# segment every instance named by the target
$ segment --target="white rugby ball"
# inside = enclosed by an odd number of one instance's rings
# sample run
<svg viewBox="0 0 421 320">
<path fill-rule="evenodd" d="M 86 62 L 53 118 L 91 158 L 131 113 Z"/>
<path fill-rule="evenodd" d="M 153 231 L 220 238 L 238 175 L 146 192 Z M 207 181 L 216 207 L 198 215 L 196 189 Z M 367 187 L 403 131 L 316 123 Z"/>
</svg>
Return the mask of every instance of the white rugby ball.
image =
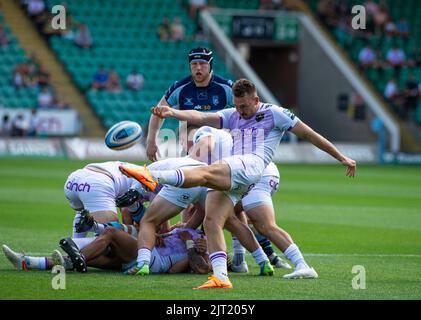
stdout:
<svg viewBox="0 0 421 320">
<path fill-rule="evenodd" d="M 108 131 L 105 136 L 105 143 L 110 149 L 115 150 L 121 150 L 126 149 L 132 146 L 140 140 L 143 134 L 141 126 L 137 123 L 132 121 L 122 121 L 113 125 Z"/>
</svg>

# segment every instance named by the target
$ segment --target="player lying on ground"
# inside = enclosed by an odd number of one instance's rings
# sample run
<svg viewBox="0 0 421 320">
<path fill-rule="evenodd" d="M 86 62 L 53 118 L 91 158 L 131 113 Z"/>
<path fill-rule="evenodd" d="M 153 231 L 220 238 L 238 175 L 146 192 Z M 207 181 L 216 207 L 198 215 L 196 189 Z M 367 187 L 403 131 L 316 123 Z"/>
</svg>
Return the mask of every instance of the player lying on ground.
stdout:
<svg viewBox="0 0 421 320">
<path fill-rule="evenodd" d="M 206 125 L 218 128 L 229 128 L 234 136 L 233 156 L 225 158 L 221 161 L 211 165 L 193 169 L 152 171 L 146 169 L 132 170 L 123 166 L 119 167 L 128 175 L 135 178 L 153 191 L 160 183 L 185 188 L 202 186 L 214 189 L 207 194 L 206 202 L 204 226 L 208 239 L 208 248 L 214 273 L 199 289 L 212 288 L 233 288 L 227 273 L 227 266 L 226 245 L 223 232 L 224 223 L 234 213 L 234 206 L 260 179 L 265 168 L 271 161 L 285 131 L 289 130 L 300 138 L 307 140 L 320 149 L 326 152 L 347 167 L 346 175 L 354 178 L 356 169 L 356 162 L 340 153 L 333 144 L 306 125 L 288 110 L 281 107 L 260 102 L 254 85 L 250 80 L 240 79 L 234 84 L 233 88 L 235 109 L 225 109 L 216 113 L 201 113 L 193 110 L 183 111 L 166 107 L 152 108 L 153 115 L 163 118 L 175 118 L 181 121 L 187 121 L 195 125 Z M 140 271 L 146 269 L 150 254 L 150 249 L 139 249 L 138 267 Z"/>
<path fill-rule="evenodd" d="M 50 269 L 55 265 L 62 265 L 68 270 L 73 270 L 73 268 L 80 272 L 87 272 L 87 266 L 104 269 L 120 271 L 125 268 L 130 267 L 131 263 L 136 263 L 137 247 L 137 240 L 125 232 L 114 228 L 107 228 L 104 232 L 81 250 L 72 240 L 71 238 L 63 239 L 60 245 L 64 249 L 68 256 L 63 257 L 59 251 L 55 250 L 51 257 L 34 257 L 15 252 L 5 245 L 3 245 L 3 250 L 8 260 L 14 265 L 17 270 L 28 270 L 32 269 L 45 270 Z M 190 270 L 195 273 L 206 274 L 211 270 L 206 249 L 206 240 L 198 230 L 188 229 L 175 229 L 169 234 L 162 237 L 161 246 L 156 246 L 153 251 L 153 261 L 151 268 L 151 273 L 176 273 L 187 272 Z"/>
</svg>

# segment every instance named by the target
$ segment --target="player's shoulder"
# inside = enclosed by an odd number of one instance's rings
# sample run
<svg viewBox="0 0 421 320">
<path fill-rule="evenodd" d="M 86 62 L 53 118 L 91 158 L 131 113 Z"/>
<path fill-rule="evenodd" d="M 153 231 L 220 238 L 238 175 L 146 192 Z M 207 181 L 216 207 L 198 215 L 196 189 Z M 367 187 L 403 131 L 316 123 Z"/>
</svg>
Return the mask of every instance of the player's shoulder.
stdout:
<svg viewBox="0 0 421 320">
<path fill-rule="evenodd" d="M 233 81 L 229 79 L 224 78 L 215 74 L 214 73 L 212 80 L 215 84 L 224 85 L 231 87 L 232 87 L 233 83 Z"/>
</svg>

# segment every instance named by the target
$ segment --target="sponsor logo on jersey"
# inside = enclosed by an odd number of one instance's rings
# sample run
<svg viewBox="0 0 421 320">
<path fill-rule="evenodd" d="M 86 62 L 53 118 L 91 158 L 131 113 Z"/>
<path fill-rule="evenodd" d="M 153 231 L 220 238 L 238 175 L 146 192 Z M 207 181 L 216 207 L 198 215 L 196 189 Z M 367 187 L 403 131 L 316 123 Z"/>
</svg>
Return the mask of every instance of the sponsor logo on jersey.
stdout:
<svg viewBox="0 0 421 320">
<path fill-rule="evenodd" d="M 194 98 L 185 98 L 186 100 L 184 104 L 185 105 L 192 106 L 193 104 L 192 99 Z"/>
<path fill-rule="evenodd" d="M 265 116 L 263 113 L 259 113 L 261 114 L 257 114 L 255 118 L 256 122 L 259 122 L 263 120 Z"/>
<path fill-rule="evenodd" d="M 204 100 L 208 99 L 208 96 L 206 91 L 199 91 L 197 97 L 198 95 L 198 99 L 200 100 Z"/>
<path fill-rule="evenodd" d="M 202 106 L 200 105 L 196 105 L 195 107 L 194 105 L 194 110 L 202 110 Z"/>
<path fill-rule="evenodd" d="M 83 183 L 79 183 L 71 181 L 68 181 L 66 185 L 66 189 L 70 190 L 71 191 L 88 192 L 90 192 L 90 187 L 91 187 L 87 182 Z M 86 191 L 85 189 L 86 187 Z"/>
<path fill-rule="evenodd" d="M 190 195 L 186 194 L 185 194 L 181 196 L 182 200 L 185 201 L 189 200 L 190 199 Z"/>
</svg>

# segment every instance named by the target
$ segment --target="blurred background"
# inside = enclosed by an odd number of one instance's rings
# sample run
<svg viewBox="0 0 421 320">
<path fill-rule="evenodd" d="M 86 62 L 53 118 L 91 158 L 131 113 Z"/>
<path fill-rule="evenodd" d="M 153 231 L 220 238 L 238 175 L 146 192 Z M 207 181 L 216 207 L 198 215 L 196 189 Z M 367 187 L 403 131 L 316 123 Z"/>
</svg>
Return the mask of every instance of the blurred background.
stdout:
<svg viewBox="0 0 421 320">
<path fill-rule="evenodd" d="M 116 122 L 129 119 L 138 122 L 147 135 L 150 107 L 156 105 L 173 82 L 189 75 L 188 53 L 191 48 L 204 46 L 214 50 L 214 73 L 233 80 L 244 77 L 256 82 L 261 100 L 289 108 L 305 122 L 332 141 L 347 155 L 361 162 L 372 163 L 421 163 L 421 19 L 421 1 L 409 0 L 136 0 L 0 0 L 0 157 L 53 157 L 76 159 L 146 159 L 143 144 L 119 152 L 108 150 L 103 143 L 104 133 Z M 321 163 L 333 161 L 306 143 L 286 135 L 276 157 L 277 162 L 301 162 Z M 163 128 L 177 129 L 178 121 L 166 120 Z"/>
</svg>

